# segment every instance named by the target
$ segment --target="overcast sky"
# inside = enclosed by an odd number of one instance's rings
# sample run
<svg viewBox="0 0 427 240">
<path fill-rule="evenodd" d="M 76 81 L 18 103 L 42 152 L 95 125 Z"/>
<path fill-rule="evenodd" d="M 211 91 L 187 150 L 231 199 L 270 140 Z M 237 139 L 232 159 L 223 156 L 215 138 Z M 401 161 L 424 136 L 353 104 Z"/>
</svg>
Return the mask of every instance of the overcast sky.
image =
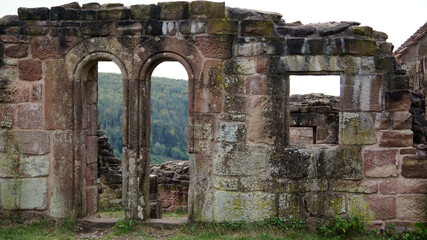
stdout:
<svg viewBox="0 0 427 240">
<path fill-rule="evenodd" d="M 225 0 L 226 6 L 252 9 L 281 13 L 285 22 L 291 22 L 300 21 L 305 24 L 312 23 L 335 21 L 353 21 L 360 22 L 362 26 L 371 26 L 373 29 L 387 33 L 389 37 L 388 41 L 392 43 L 397 48 L 427 21 L 427 0 L 355 0 L 351 1 L 339 0 L 259 0 Z M 2 0 L 0 11 L 0 16 L 9 15 L 16 15 L 18 7 L 47 7 L 56 6 L 71 2 L 71 0 L 18 0 L 12 1 L 6 0 Z M 183 67 L 178 67 L 164 63 L 156 68 L 153 75 L 157 75 L 176 78 L 187 78 L 186 73 Z M 77 0 L 81 4 L 91 2 L 107 3 L 118 2 L 122 3 L 126 6 L 137 4 L 148 4 L 167 1 L 133 0 Z M 115 71 L 112 66 L 107 65 L 104 69 L 100 67 L 100 71 Z"/>
</svg>

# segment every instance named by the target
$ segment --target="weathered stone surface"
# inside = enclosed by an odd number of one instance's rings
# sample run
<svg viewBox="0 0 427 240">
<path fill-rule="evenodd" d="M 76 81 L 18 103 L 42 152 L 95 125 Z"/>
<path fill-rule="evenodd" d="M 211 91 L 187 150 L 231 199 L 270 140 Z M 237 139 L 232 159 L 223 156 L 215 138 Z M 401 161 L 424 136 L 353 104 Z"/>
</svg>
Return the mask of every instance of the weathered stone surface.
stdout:
<svg viewBox="0 0 427 240">
<path fill-rule="evenodd" d="M 18 77 L 19 69 L 16 67 L 9 66 L 5 66 L 0 69 L 0 81 L 5 82 L 10 82 L 14 81 Z"/>
<path fill-rule="evenodd" d="M 273 144 L 276 142 L 284 142 L 283 136 L 285 129 L 284 122 L 281 115 L 276 110 L 282 108 L 283 101 L 281 97 L 271 97 L 262 96 L 258 97 L 251 98 L 250 105 L 250 111 L 249 109 L 250 118 L 248 126 L 248 134 L 249 140 L 258 143 Z M 280 89 L 275 88 L 276 90 L 280 91 Z"/>
<path fill-rule="evenodd" d="M 285 182 L 285 192 L 288 193 L 298 193 L 317 192 L 323 192 L 327 191 L 328 187 L 328 183 L 326 180 L 318 179 L 312 179 L 310 180 L 293 180 Z"/>
<path fill-rule="evenodd" d="M 19 128 L 26 129 L 39 129 L 43 128 L 43 108 L 41 104 L 26 104 L 22 105 L 18 105 L 17 112 L 17 125 Z"/>
<path fill-rule="evenodd" d="M 359 145 L 372 144 L 376 143 L 376 139 L 373 128 L 373 121 L 370 115 L 362 112 L 358 113 L 345 112 L 340 114 L 340 120 L 339 129 L 340 127 L 339 136 L 339 140 L 341 144 L 350 145 Z"/>
<path fill-rule="evenodd" d="M 378 183 L 374 181 L 344 181 L 336 180 L 333 185 L 333 191 L 342 192 L 363 193 L 374 193 L 378 192 Z"/>
<path fill-rule="evenodd" d="M 422 195 L 401 195 L 397 197 L 397 216 L 399 219 L 412 220 L 412 221 L 417 220 L 424 220 L 427 216 L 426 194 Z"/>
<path fill-rule="evenodd" d="M 38 58 L 42 59 L 59 57 L 72 46 L 77 42 L 77 38 L 67 38 L 62 41 L 61 40 L 61 44 L 59 44 L 53 39 L 46 37 L 33 37 L 30 44 L 31 48 L 30 47 L 33 59 L 34 58 Z"/>
<path fill-rule="evenodd" d="M 409 130 L 405 130 L 401 131 L 381 131 L 380 134 L 380 141 L 379 146 L 382 147 L 411 147 L 413 143 L 413 132 Z"/>
<path fill-rule="evenodd" d="M 51 191 L 52 195 L 50 199 L 49 211 L 51 216 L 60 218 L 69 217 L 75 214 L 73 209 L 74 173 L 74 165 L 73 152 L 72 135 L 71 131 L 62 131 L 58 130 L 53 132 L 53 157 L 54 159 L 52 169 L 52 186 Z"/>
<path fill-rule="evenodd" d="M 397 130 L 402 129 L 411 129 L 412 125 L 412 120 L 413 118 L 411 113 L 409 112 L 394 112 L 393 117 L 393 129 Z"/>
<path fill-rule="evenodd" d="M 100 22 L 83 22 L 80 28 L 82 32 L 82 34 L 89 35 L 97 37 L 104 36 L 113 35 L 116 30 L 116 24 L 112 21 L 104 21 Z"/>
<path fill-rule="evenodd" d="M 28 156 L 23 159 L 21 159 L 23 166 L 23 176 L 26 177 L 35 177 L 48 176 L 49 174 L 49 165 L 50 165 L 48 156 Z"/>
<path fill-rule="evenodd" d="M 390 112 L 397 111 L 405 111 L 405 112 L 409 111 L 411 104 L 411 100 L 410 93 L 407 91 L 390 91 L 385 93 L 385 110 Z"/>
<path fill-rule="evenodd" d="M 303 199 L 298 196 L 299 195 L 289 194 L 280 194 L 279 197 L 279 206 L 278 204 L 279 210 L 278 209 L 279 214 L 279 218 L 284 219 L 302 219 L 304 211 L 303 213 L 304 206 Z"/>
<path fill-rule="evenodd" d="M 261 147 L 254 147 L 246 145 L 240 144 L 223 143 L 219 143 L 215 145 L 216 156 L 214 156 L 213 171 L 214 174 L 224 176 L 243 175 L 247 176 L 248 175 L 256 176 L 266 174 L 267 167 L 268 149 Z"/>
<path fill-rule="evenodd" d="M 381 196 L 369 195 L 364 197 L 371 210 L 372 210 L 375 215 L 374 216 L 375 219 L 378 220 L 392 219 L 396 218 L 396 199 L 393 195 L 393 197 L 389 196 Z"/>
<path fill-rule="evenodd" d="M 178 28 L 181 33 L 186 34 L 197 34 L 204 33 L 206 29 L 206 23 L 202 21 L 199 21 L 189 20 L 187 21 L 183 21 L 179 23 L 179 27 Z"/>
<path fill-rule="evenodd" d="M 308 195 L 304 200 L 306 204 L 307 211 L 309 212 L 311 216 L 325 216 L 338 215 L 346 211 L 346 201 L 344 196 L 340 195 L 318 194 Z"/>
<path fill-rule="evenodd" d="M 44 210 L 48 204 L 47 197 L 48 187 L 46 178 L 31 178 L 27 179 L 4 179 L 0 180 L 1 201 L 1 205 L 4 209 L 13 210 L 19 209 L 26 210 Z"/>
<path fill-rule="evenodd" d="M 233 21 L 213 20 L 209 20 L 211 21 L 208 21 L 207 29 L 207 33 L 211 34 L 228 35 L 236 35 L 237 33 L 237 22 Z"/>
<path fill-rule="evenodd" d="M 142 5 L 133 5 L 130 7 L 131 13 L 131 18 L 136 20 L 152 18 L 156 18 L 157 12 L 156 4 L 144 5 L 140 4 Z"/>
<path fill-rule="evenodd" d="M 213 60 L 205 62 L 202 73 L 202 77 L 203 81 L 200 81 L 195 84 L 194 91 L 201 94 L 194 94 L 194 103 L 193 112 L 220 112 L 221 108 L 221 101 L 220 88 L 222 80 L 223 72 L 222 62 Z"/>
<path fill-rule="evenodd" d="M 270 172 L 271 176 L 278 178 L 286 178 L 297 179 L 306 178 L 309 173 L 309 167 L 311 163 L 311 158 L 312 154 L 309 149 L 287 148 L 283 150 L 283 153 L 270 156 L 269 160 L 269 164 Z"/>
<path fill-rule="evenodd" d="M 248 193 L 239 193 L 233 192 L 217 191 L 215 194 L 214 210 L 215 214 L 215 221 L 220 222 L 230 222 L 242 220 L 249 221 L 259 221 L 273 216 L 276 211 L 276 207 L 274 203 L 275 195 L 267 193 L 258 192 Z"/>
<path fill-rule="evenodd" d="M 41 102 L 43 99 L 43 84 L 34 84 L 31 91 L 31 101 L 34 102 Z"/>
<path fill-rule="evenodd" d="M 380 184 L 380 190 L 382 194 L 390 195 L 401 194 L 418 194 L 427 193 L 426 184 L 427 184 L 427 180 L 423 179 L 395 179 L 391 180 L 388 180 L 381 183 Z"/>
<path fill-rule="evenodd" d="M 70 129 L 72 126 L 72 117 L 73 111 L 72 106 L 73 102 L 72 99 L 73 83 L 67 79 L 64 62 L 61 60 L 51 60 L 46 63 L 47 71 L 46 69 L 45 86 L 45 109 L 44 113 L 45 123 L 45 129 Z"/>
<path fill-rule="evenodd" d="M 338 147 L 333 159 L 333 169 L 332 176 L 337 179 L 360 180 L 362 177 L 362 159 L 361 148 L 357 146 L 353 146 L 349 147 Z"/>
<path fill-rule="evenodd" d="M 403 157 L 402 162 L 402 174 L 404 177 L 411 178 L 427 178 L 427 158 L 425 157 L 414 155 L 408 155 Z"/>
<path fill-rule="evenodd" d="M 18 16 L 20 20 L 45 20 L 49 19 L 49 11 L 51 11 L 47 8 L 19 8 L 18 11 Z"/>
<path fill-rule="evenodd" d="M 206 58 L 217 58 L 226 59 L 230 58 L 232 53 L 231 54 L 232 44 L 233 38 L 227 35 L 221 35 L 215 36 L 217 35 L 213 36 L 197 36 L 195 40 L 195 44 Z"/>
<path fill-rule="evenodd" d="M 375 212 L 372 210 L 370 205 L 364 196 L 358 195 L 350 195 L 348 201 L 348 214 L 351 216 L 357 215 L 360 216 L 362 220 L 367 221 L 373 220 L 376 219 L 375 216 Z M 395 200 L 394 203 L 396 202 Z"/>
<path fill-rule="evenodd" d="M 50 137 L 48 132 L 36 131 L 15 131 L 13 134 L 14 140 L 18 146 L 19 151 L 25 154 L 42 155 L 50 152 Z"/>
<path fill-rule="evenodd" d="M 364 169 L 365 177 L 389 177 L 391 176 L 396 177 L 398 174 L 398 162 L 396 157 L 398 152 L 397 150 L 367 150 L 363 152 L 364 165 Z"/>
<path fill-rule="evenodd" d="M 271 21 L 248 20 L 247 20 L 241 22 L 241 34 L 244 36 L 268 36 L 273 35 L 274 29 L 273 22 Z"/>
<path fill-rule="evenodd" d="M 344 39 L 345 53 L 360 55 L 374 55 L 376 51 L 377 47 L 375 41 L 368 40 L 350 39 Z"/>
<path fill-rule="evenodd" d="M 38 60 L 22 60 L 20 61 L 19 62 L 19 76 L 21 80 L 34 81 L 40 80 L 42 77 L 42 62 Z"/>
<path fill-rule="evenodd" d="M 189 6 L 190 18 L 205 19 L 203 18 L 210 19 L 221 19 L 225 18 L 226 9 L 225 7 L 225 3 L 223 2 L 219 2 L 197 1 L 193 1 L 195 2 L 191 2 Z"/>
<path fill-rule="evenodd" d="M 21 45 L 16 45 L 10 46 L 4 49 L 4 54 L 9 57 L 14 58 L 23 58 L 28 56 L 28 52 L 29 46 L 27 45 L 19 44 Z"/>
<path fill-rule="evenodd" d="M 159 19 L 164 20 L 182 19 L 186 19 L 189 18 L 189 6 L 187 2 L 163 2 L 159 3 L 158 4 L 158 11 Z"/>
</svg>

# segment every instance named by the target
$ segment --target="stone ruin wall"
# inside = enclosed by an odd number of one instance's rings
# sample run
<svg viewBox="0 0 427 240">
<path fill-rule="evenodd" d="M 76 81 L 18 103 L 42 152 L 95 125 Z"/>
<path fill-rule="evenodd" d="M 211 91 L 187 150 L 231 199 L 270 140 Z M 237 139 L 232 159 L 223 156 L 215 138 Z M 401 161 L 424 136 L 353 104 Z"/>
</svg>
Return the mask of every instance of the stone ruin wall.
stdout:
<svg viewBox="0 0 427 240">
<path fill-rule="evenodd" d="M 426 156 L 417 155 L 413 143 L 410 83 L 402 80 L 403 72 L 397 71 L 391 44 L 386 42 L 387 35 L 351 22 L 338 22 L 319 24 L 286 23 L 279 14 L 229 8 L 222 3 L 197 1 L 193 2 L 174 2 L 124 7 L 119 4 L 103 5 L 87 4 L 82 7 L 75 4 L 49 8 L 20 8 L 17 16 L 6 16 L 0 20 L 1 153 L 0 184 L 0 211 L 13 210 L 34 211 L 55 217 L 84 216 L 97 210 L 97 178 L 96 61 L 113 60 L 122 69 L 124 96 L 123 204 L 127 217 L 145 220 L 149 215 L 149 110 L 149 81 L 151 72 L 158 63 L 165 60 L 178 60 L 189 72 L 189 126 L 190 178 L 188 200 L 190 221 L 216 222 L 245 220 L 256 221 L 271 217 L 304 219 L 311 224 L 318 224 L 324 219 L 334 215 L 346 216 L 358 214 L 375 226 L 383 228 L 392 223 L 401 228 L 414 221 L 426 221 Z M 289 78 L 290 74 L 339 75 L 341 79 L 339 114 L 338 145 L 290 146 Z"/>
<path fill-rule="evenodd" d="M 414 133 L 414 144 L 421 155 L 427 155 L 427 104 L 426 106 L 427 98 L 427 22 L 406 42 L 395 53 L 398 64 L 399 63 L 398 67 L 406 71 L 406 76 L 402 76 L 402 82 L 409 82 L 410 88 L 412 91 L 411 99 L 412 103 L 410 111 L 413 116 L 412 129 Z"/>
<path fill-rule="evenodd" d="M 306 94 L 304 95 L 290 95 L 290 103 L 289 107 L 290 115 L 290 125 L 289 144 L 292 145 L 320 144 L 338 144 L 339 114 L 339 97 L 320 94 Z"/>
<path fill-rule="evenodd" d="M 122 166 L 121 159 L 115 157 L 108 138 L 103 131 L 98 130 L 97 134 L 98 140 L 97 176 L 98 190 L 98 208 L 109 208 L 107 209 L 122 207 Z"/>
<path fill-rule="evenodd" d="M 318 144 L 337 144 L 338 140 L 338 118 L 339 97 L 320 94 L 306 94 L 304 95 L 290 95 L 290 115 L 291 119 L 290 130 L 290 144 L 295 145 Z M 189 182 L 189 161 L 171 161 L 160 164 L 150 164 L 150 177 L 156 186 L 152 186 L 150 192 L 150 202 L 155 201 L 160 201 L 161 211 L 172 212 L 180 211 L 187 212 L 187 201 Z M 107 138 L 102 131 L 98 131 L 98 178 L 99 206 L 101 208 L 121 207 L 121 160 L 114 157 L 114 155 Z M 313 136 L 316 136 L 316 141 L 313 140 Z M 157 206 L 155 202 L 150 205 Z M 307 138 L 303 137 L 305 133 Z M 162 218 L 157 216 L 153 214 L 157 218 Z"/>
</svg>

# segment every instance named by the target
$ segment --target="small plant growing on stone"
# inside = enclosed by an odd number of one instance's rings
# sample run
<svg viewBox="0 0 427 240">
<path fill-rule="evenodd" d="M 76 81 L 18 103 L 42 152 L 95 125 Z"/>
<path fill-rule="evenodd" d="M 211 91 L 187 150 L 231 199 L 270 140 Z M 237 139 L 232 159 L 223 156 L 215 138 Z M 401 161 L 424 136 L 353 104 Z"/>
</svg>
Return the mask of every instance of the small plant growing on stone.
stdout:
<svg viewBox="0 0 427 240">
<path fill-rule="evenodd" d="M 119 220 L 117 223 L 115 229 L 116 227 L 115 235 L 123 235 L 128 233 L 134 230 L 135 227 L 134 222 L 132 219 L 124 218 L 126 219 Z"/>
<path fill-rule="evenodd" d="M 326 237 L 337 236 L 346 236 L 344 237 L 352 236 L 356 234 L 360 234 L 364 233 L 365 229 L 365 224 L 361 221 L 360 216 L 356 215 L 352 216 L 348 219 L 348 220 L 337 216 L 331 224 L 327 226 L 322 226 L 319 230 L 322 235 Z"/>
</svg>

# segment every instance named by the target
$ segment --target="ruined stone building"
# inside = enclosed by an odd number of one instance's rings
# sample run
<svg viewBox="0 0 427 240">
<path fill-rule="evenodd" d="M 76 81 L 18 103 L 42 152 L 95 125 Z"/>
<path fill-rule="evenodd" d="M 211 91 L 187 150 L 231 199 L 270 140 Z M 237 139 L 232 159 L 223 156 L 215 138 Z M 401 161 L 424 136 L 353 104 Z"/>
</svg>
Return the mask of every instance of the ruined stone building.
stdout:
<svg viewBox="0 0 427 240">
<path fill-rule="evenodd" d="M 427 155 L 427 120 L 426 116 L 427 86 L 427 22 L 420 29 L 395 51 L 395 55 L 400 68 L 406 71 L 406 76 L 402 77 L 402 82 L 409 82 L 410 89 L 413 90 L 411 98 L 412 102 L 410 113 L 413 115 L 413 124 L 412 129 L 414 133 L 414 145 L 419 150 L 420 154 Z"/>
<path fill-rule="evenodd" d="M 403 227 L 414 221 L 426 221 L 426 156 L 419 154 L 413 144 L 411 101 L 414 92 L 405 72 L 397 69 L 392 45 L 386 42 L 387 35 L 354 22 L 334 22 L 319 24 L 286 23 L 280 14 L 230 8 L 223 3 L 196 1 L 191 2 L 174 2 L 124 7 L 120 4 L 86 4 L 82 6 L 74 4 L 49 8 L 19 8 L 17 16 L 5 16 L 0 21 L 0 85 L 1 89 L 0 120 L 0 211 L 5 212 L 11 210 L 30 211 L 55 217 L 85 216 L 96 211 L 98 206 L 97 167 L 97 61 L 114 61 L 122 71 L 124 92 L 123 113 L 122 202 L 127 217 L 146 220 L 149 216 L 150 82 L 151 72 L 162 61 L 178 61 L 186 68 L 189 78 L 189 127 L 188 140 L 190 177 L 188 195 L 189 221 L 219 222 L 244 220 L 257 221 L 272 217 L 287 219 L 302 219 L 314 224 L 334 215 L 347 216 L 357 214 L 378 227 L 394 224 Z M 310 144 L 290 144 L 292 123 L 289 90 L 289 75 L 338 75 L 341 81 L 335 141 L 314 141 Z"/>
</svg>

